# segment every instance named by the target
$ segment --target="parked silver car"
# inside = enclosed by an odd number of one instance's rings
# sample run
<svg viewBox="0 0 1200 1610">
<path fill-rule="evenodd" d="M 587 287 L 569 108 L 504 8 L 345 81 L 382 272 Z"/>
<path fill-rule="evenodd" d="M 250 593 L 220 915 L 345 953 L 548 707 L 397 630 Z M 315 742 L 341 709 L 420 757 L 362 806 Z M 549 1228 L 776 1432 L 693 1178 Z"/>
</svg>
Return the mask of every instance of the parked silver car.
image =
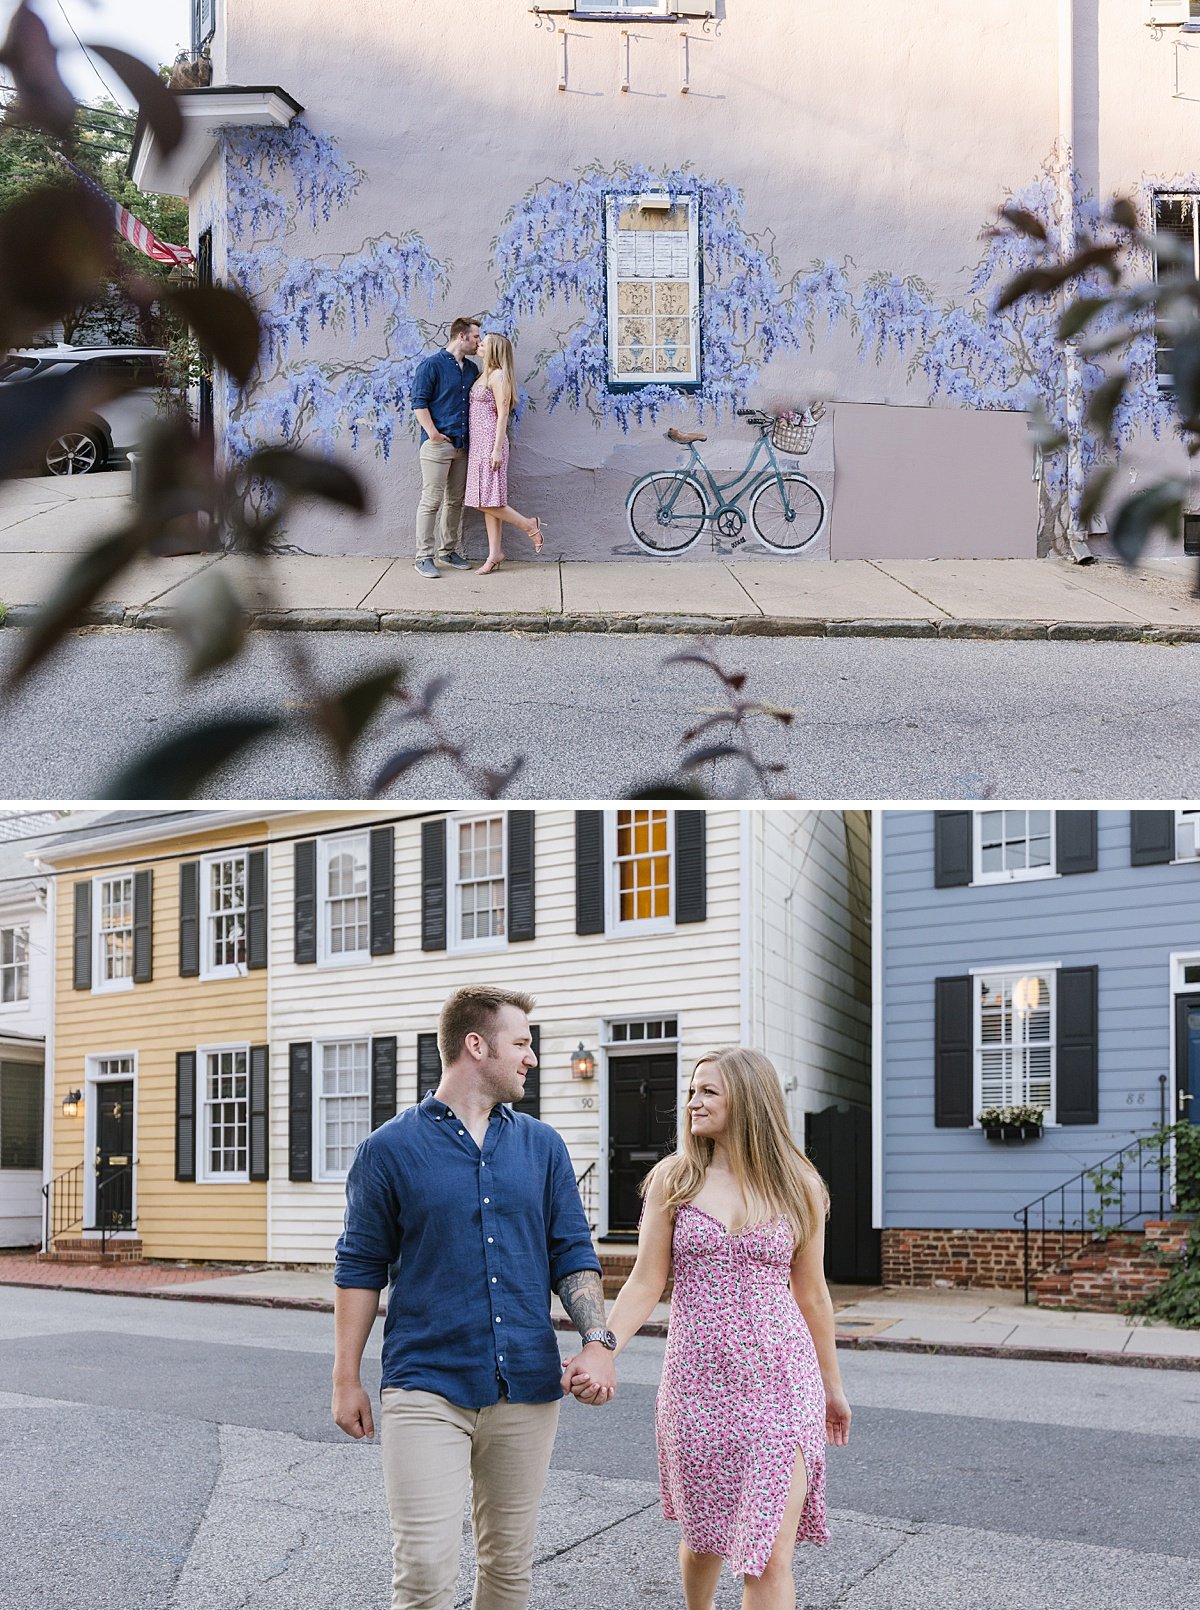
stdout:
<svg viewBox="0 0 1200 1610">
<path fill-rule="evenodd" d="M 43 460 L 45 472 L 55 475 L 77 475 L 124 464 L 128 451 L 136 446 L 142 430 L 156 412 L 164 355 L 162 349 L 122 347 L 86 347 L 61 344 L 13 351 L 0 364 L 0 386 L 18 385 L 66 366 L 85 366 L 99 378 L 117 381 L 130 389 L 96 407 L 59 435 L 46 449 Z"/>
</svg>

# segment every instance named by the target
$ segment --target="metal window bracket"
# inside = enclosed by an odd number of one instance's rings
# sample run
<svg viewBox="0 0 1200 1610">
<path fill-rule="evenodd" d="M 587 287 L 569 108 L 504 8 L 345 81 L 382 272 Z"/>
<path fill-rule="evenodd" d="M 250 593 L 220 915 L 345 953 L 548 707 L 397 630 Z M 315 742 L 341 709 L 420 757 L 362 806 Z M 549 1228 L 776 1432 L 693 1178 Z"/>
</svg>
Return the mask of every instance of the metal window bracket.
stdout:
<svg viewBox="0 0 1200 1610">
<path fill-rule="evenodd" d="M 557 89 L 561 92 L 566 92 L 568 80 L 568 35 L 565 26 L 559 29 L 561 48 L 560 75 Z"/>
<path fill-rule="evenodd" d="M 681 94 L 686 95 L 690 92 L 690 60 L 689 37 L 686 29 L 680 32 L 681 50 Z"/>
<path fill-rule="evenodd" d="M 629 93 L 631 88 L 631 35 L 629 29 L 621 29 L 621 47 L 623 54 L 623 75 L 620 87 L 622 93 Z"/>
</svg>

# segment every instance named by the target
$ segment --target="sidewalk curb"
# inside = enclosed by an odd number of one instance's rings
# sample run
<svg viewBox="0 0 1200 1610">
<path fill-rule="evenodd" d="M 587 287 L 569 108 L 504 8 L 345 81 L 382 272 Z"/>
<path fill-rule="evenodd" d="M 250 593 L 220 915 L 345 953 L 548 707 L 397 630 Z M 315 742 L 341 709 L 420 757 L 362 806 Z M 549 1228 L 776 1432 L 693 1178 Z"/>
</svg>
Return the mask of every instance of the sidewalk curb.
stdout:
<svg viewBox="0 0 1200 1610">
<path fill-rule="evenodd" d="M 910 1354 L 984 1358 L 991 1357 L 1029 1361 L 1080 1364 L 1101 1364 L 1174 1371 L 1200 1371 L 1200 1358 L 1183 1355 L 1131 1355 L 1094 1350 L 1062 1348 L 1002 1347 L 986 1344 L 936 1343 L 882 1336 L 869 1337 L 835 1334 L 837 1348 L 850 1351 L 880 1351 Z M 115 1296 L 313 1312 L 333 1314 L 333 1301 L 321 1298 L 295 1298 L 233 1293 L 206 1293 L 181 1287 L 172 1289 L 108 1289 L 62 1283 L 0 1279 L 0 1286 L 18 1286 L 26 1289 L 80 1292 L 88 1295 Z M 652 1321 L 640 1327 L 637 1335 L 664 1340 L 669 1332 L 666 1322 Z M 564 1316 L 553 1319 L 555 1331 L 574 1332 L 574 1324 Z"/>
</svg>

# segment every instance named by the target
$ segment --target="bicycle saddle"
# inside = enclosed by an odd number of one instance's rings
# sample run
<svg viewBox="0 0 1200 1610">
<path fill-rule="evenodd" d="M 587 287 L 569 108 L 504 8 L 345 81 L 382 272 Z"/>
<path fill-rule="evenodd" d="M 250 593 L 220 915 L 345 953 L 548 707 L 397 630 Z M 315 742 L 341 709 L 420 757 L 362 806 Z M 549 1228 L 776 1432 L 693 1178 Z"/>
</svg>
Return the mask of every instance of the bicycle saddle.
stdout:
<svg viewBox="0 0 1200 1610">
<path fill-rule="evenodd" d="M 694 433 L 686 433 L 671 427 L 665 434 L 668 439 L 681 445 L 689 445 L 695 442 L 705 442 L 708 434 Z"/>
</svg>

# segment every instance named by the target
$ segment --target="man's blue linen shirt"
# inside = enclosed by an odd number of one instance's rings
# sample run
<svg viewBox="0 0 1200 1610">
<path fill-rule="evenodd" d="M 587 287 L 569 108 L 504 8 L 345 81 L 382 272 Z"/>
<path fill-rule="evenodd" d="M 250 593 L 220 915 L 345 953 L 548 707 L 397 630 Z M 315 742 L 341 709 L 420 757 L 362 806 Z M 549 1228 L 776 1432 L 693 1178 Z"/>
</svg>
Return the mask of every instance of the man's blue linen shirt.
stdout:
<svg viewBox="0 0 1200 1610">
<path fill-rule="evenodd" d="M 502 1104 L 493 1109 L 481 1154 L 467 1127 L 431 1094 L 370 1134 L 359 1146 L 347 1179 L 345 1227 L 336 1249 L 335 1285 L 380 1290 L 391 1280 L 384 1331 L 382 1386 L 432 1391 L 465 1408 L 480 1408 L 496 1403 L 504 1392 L 513 1402 L 544 1403 L 561 1397 L 559 1349 L 550 1317 L 550 1295 L 566 1275 L 586 1269 L 600 1271 L 565 1144 L 554 1128 Z"/>
<path fill-rule="evenodd" d="M 427 408 L 438 430 L 453 441 L 457 447 L 466 449 L 469 438 L 469 393 L 480 372 L 477 365 L 469 359 L 464 359 L 461 367 L 450 352 L 443 349 L 423 359 L 415 374 L 412 392 L 412 408 Z M 428 433 L 422 429 L 421 446 L 429 439 Z"/>
</svg>

